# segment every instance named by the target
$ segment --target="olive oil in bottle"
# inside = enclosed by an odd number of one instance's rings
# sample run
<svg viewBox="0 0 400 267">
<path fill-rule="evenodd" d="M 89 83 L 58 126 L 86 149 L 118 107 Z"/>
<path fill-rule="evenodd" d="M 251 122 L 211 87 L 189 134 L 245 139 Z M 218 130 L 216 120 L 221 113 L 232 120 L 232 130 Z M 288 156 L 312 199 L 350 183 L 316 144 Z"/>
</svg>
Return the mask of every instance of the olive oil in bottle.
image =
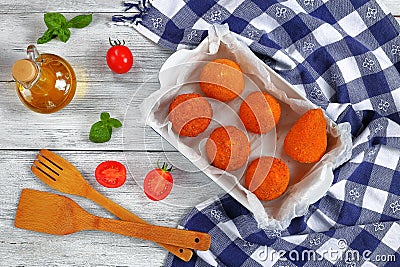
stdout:
<svg viewBox="0 0 400 267">
<path fill-rule="evenodd" d="M 28 58 L 16 61 L 12 69 L 13 76 L 16 82 L 17 92 L 20 99 L 27 107 L 36 112 L 43 113 L 50 113 L 55 112 L 63 108 L 72 100 L 76 90 L 76 77 L 73 69 L 69 63 L 64 59 L 54 54 L 39 54 L 35 46 L 30 45 L 27 50 Z"/>
</svg>

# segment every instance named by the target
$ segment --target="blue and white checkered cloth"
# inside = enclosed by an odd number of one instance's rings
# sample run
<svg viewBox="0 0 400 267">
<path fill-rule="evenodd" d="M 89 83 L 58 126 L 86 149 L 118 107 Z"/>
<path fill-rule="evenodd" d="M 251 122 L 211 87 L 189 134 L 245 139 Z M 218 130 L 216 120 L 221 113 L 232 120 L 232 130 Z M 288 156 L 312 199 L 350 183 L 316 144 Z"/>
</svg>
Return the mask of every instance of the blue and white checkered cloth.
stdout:
<svg viewBox="0 0 400 267">
<path fill-rule="evenodd" d="M 336 123 L 348 122 L 352 125 L 353 147 L 351 159 L 335 171 L 335 179 L 326 196 L 310 207 L 306 215 L 293 220 L 289 227 L 283 231 L 259 229 L 251 213 L 228 195 L 216 197 L 195 207 L 180 223 L 184 228 L 211 233 L 212 241 L 210 251 L 197 253 L 187 264 L 172 255 L 167 257 L 166 266 L 375 266 L 400 266 L 400 48 L 399 25 L 380 1 L 354 0 L 171 0 L 155 0 L 150 3 L 146 1 L 132 3 L 126 2 L 127 14 L 113 17 L 114 23 L 129 25 L 160 45 L 175 50 L 183 48 L 195 48 L 207 35 L 207 29 L 213 24 L 228 24 L 231 31 L 251 48 L 254 53 L 296 88 L 304 93 L 310 101 L 322 107 Z"/>
</svg>

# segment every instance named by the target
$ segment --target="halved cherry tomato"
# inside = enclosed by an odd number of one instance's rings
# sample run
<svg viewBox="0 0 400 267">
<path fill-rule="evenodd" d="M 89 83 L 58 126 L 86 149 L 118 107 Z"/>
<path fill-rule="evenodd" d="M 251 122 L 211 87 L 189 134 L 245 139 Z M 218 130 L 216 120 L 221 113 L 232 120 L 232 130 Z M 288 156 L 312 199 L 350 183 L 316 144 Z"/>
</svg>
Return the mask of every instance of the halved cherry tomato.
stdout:
<svg viewBox="0 0 400 267">
<path fill-rule="evenodd" d="M 146 176 L 144 180 L 144 192 L 148 198 L 152 200 L 157 201 L 161 200 L 167 197 L 170 192 L 171 192 L 173 184 L 173 178 L 170 172 L 172 171 L 172 165 L 170 168 L 165 162 L 161 167 L 157 165 L 157 168 L 150 171 Z"/>
<path fill-rule="evenodd" d="M 95 176 L 97 181 L 102 185 L 109 188 L 114 188 L 119 187 L 125 183 L 126 179 L 126 169 L 124 165 L 119 162 L 115 161 L 107 161 L 100 163 L 97 167 L 95 171 Z"/>
</svg>

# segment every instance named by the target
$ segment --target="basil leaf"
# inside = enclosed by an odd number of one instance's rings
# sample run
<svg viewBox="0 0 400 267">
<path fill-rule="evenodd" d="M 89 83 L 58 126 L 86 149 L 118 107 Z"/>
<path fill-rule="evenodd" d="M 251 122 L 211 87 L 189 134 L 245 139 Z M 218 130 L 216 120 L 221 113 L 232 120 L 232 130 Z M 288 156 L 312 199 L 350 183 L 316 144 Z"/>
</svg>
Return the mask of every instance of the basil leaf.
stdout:
<svg viewBox="0 0 400 267">
<path fill-rule="evenodd" d="M 92 19 L 92 15 L 79 15 L 68 21 L 62 14 L 54 12 L 49 12 L 44 15 L 44 21 L 48 29 L 43 35 L 43 36 L 38 39 L 38 44 L 42 44 L 48 42 L 52 39 L 58 36 L 62 42 L 66 42 L 69 40 L 71 33 L 68 28 L 82 28 L 87 26 L 91 23 Z"/>
<path fill-rule="evenodd" d="M 101 143 L 109 141 L 111 138 L 111 132 L 107 126 L 107 125 L 102 122 L 103 121 L 99 121 L 92 125 L 91 129 L 90 130 L 89 137 L 90 141 L 97 143 Z"/>
<path fill-rule="evenodd" d="M 48 29 L 37 41 L 38 44 L 43 44 L 48 42 L 52 39 L 56 37 L 56 35 L 55 35 L 53 30 Z"/>
<path fill-rule="evenodd" d="M 93 124 L 90 130 L 89 137 L 89 138 L 92 142 L 101 143 L 109 141 L 111 138 L 112 132 L 112 128 L 118 128 L 122 126 L 122 124 L 118 119 L 112 118 L 111 118 L 109 113 L 107 112 L 103 112 L 99 115 L 101 120 Z"/>
<path fill-rule="evenodd" d="M 61 41 L 65 43 L 66 42 L 67 42 L 70 37 L 71 33 L 69 29 L 67 28 L 60 28 L 58 31 L 58 37 Z"/>
<path fill-rule="evenodd" d="M 106 112 L 102 112 L 100 116 L 101 121 L 106 122 L 108 122 L 106 121 L 110 118 L 110 114 Z"/>
<path fill-rule="evenodd" d="M 108 132 L 109 130 L 110 136 L 112 133 L 112 126 L 111 126 L 107 124 L 106 125 Z"/>
<path fill-rule="evenodd" d="M 49 29 L 54 29 L 62 27 L 66 27 L 65 26 L 67 22 L 66 18 L 61 14 L 59 13 L 46 13 L 44 16 L 44 21 L 46 25 Z"/>
<path fill-rule="evenodd" d="M 112 118 L 108 120 L 109 125 L 110 125 L 115 128 L 119 128 L 123 125 L 122 124 L 118 119 Z"/>
<path fill-rule="evenodd" d="M 68 22 L 66 26 L 69 28 L 83 28 L 89 25 L 92 21 L 92 14 L 88 14 L 90 15 L 79 15 L 73 18 L 69 21 Z"/>
</svg>

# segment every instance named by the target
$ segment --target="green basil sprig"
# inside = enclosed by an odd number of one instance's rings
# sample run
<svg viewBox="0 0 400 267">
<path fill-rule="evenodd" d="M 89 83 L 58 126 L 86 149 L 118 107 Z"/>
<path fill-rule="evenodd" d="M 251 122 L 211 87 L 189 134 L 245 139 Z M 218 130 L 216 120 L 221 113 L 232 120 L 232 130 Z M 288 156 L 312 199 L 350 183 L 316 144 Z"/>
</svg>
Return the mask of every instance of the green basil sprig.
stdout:
<svg viewBox="0 0 400 267">
<path fill-rule="evenodd" d="M 118 119 L 112 118 L 111 118 L 109 113 L 105 112 L 102 112 L 100 116 L 101 120 L 97 122 L 92 125 L 90 130 L 89 137 L 90 141 L 97 143 L 101 143 L 109 141 L 111 138 L 112 132 L 112 128 L 119 128 L 123 125 L 122 124 Z"/>
<path fill-rule="evenodd" d="M 58 37 L 62 42 L 67 42 L 70 37 L 71 33 L 69 28 L 83 28 L 89 25 L 92 21 L 92 14 L 86 15 L 79 15 L 75 17 L 68 21 L 62 14 L 53 12 L 44 14 L 44 22 L 48 28 L 44 34 L 37 41 L 38 44 L 42 44 L 48 42 L 54 38 Z"/>
</svg>

